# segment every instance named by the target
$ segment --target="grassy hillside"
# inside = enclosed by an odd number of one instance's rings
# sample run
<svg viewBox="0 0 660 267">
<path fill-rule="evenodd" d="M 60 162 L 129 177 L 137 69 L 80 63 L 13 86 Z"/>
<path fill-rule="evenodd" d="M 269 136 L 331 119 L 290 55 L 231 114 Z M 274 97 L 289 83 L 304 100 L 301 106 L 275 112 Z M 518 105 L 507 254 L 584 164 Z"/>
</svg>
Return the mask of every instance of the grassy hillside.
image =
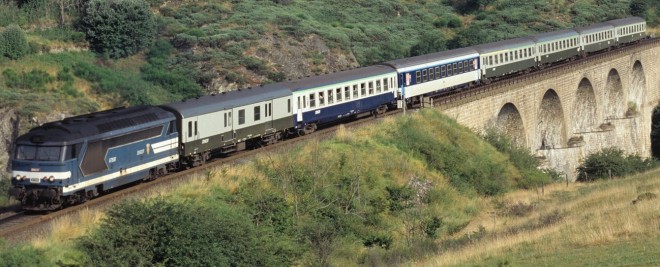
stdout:
<svg viewBox="0 0 660 267">
<path fill-rule="evenodd" d="M 530 189 L 515 189 L 528 185 L 521 174 L 530 171 L 517 168 L 509 155 L 500 153 L 468 130 L 434 111 L 427 110 L 405 118 L 391 119 L 357 130 L 342 130 L 332 140 L 312 141 L 289 150 L 263 155 L 244 165 L 220 167 L 194 177 L 193 181 L 155 193 L 151 200 L 124 203 L 104 213 L 85 211 L 54 223 L 51 233 L 24 246 L 0 247 L 0 259 L 16 263 L 34 261 L 49 265 L 54 264 L 112 266 L 138 262 L 163 263 L 163 257 L 179 263 L 182 258 L 177 255 L 195 252 L 184 257 L 190 264 L 201 260 L 212 266 L 225 259 L 231 262 L 252 262 L 227 252 L 240 246 L 240 250 L 251 251 L 251 259 L 275 265 L 333 266 L 390 265 L 434 266 L 438 265 L 503 266 L 612 264 L 657 265 L 657 251 L 660 229 L 658 198 L 642 197 L 660 194 L 660 170 L 633 177 L 583 184 L 552 183 Z"/>
</svg>

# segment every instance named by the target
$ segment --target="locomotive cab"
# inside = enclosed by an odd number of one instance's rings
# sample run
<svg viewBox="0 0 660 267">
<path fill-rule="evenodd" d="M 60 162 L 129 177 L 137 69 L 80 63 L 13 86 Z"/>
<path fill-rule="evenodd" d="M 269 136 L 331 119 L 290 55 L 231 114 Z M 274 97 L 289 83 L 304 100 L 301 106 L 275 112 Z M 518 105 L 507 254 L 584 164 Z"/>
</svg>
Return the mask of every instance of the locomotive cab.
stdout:
<svg viewBox="0 0 660 267">
<path fill-rule="evenodd" d="M 77 154 L 78 154 L 81 146 L 80 144 L 70 145 L 63 143 L 56 143 L 50 142 L 48 143 L 17 144 L 14 153 L 14 157 L 12 163 L 12 183 L 14 186 L 11 193 L 12 196 L 22 201 L 22 205 L 28 209 L 37 210 L 50 210 L 59 208 L 62 204 L 63 187 L 68 185 L 69 181 L 76 180 L 77 176 L 77 172 L 72 172 L 78 164 Z"/>
</svg>

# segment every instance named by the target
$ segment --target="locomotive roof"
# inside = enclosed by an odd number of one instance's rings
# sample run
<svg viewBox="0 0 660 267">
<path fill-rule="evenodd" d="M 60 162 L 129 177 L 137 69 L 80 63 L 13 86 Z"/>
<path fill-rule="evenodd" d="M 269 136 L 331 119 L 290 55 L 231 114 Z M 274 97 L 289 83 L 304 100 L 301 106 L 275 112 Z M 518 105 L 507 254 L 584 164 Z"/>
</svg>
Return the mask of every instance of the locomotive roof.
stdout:
<svg viewBox="0 0 660 267">
<path fill-rule="evenodd" d="M 423 55 L 407 58 L 398 59 L 390 61 L 385 62 L 382 64 L 391 66 L 399 70 L 405 69 L 411 67 L 423 67 L 423 65 L 433 63 L 439 62 L 450 59 L 459 58 L 471 55 L 478 55 L 477 51 L 470 47 L 466 47 L 468 48 L 463 48 L 445 51 L 442 51 L 429 54 Z"/>
<path fill-rule="evenodd" d="M 560 30 L 546 33 L 542 33 L 528 37 L 537 42 L 544 42 L 553 41 L 557 39 L 561 39 L 580 36 L 579 35 L 576 31 L 575 31 L 571 29 L 563 29 L 565 30 Z"/>
<path fill-rule="evenodd" d="M 484 54 L 494 52 L 511 49 L 515 49 L 521 47 L 528 46 L 532 46 L 535 44 L 531 38 L 527 37 L 522 37 L 500 41 L 494 43 L 490 43 L 473 46 L 474 49 L 480 53 Z"/>
<path fill-rule="evenodd" d="M 174 119 L 174 116 L 161 108 L 152 106 L 135 106 L 137 107 L 119 108 L 92 113 L 68 118 L 58 121 L 46 123 L 31 130 L 17 139 L 17 144 L 39 144 L 43 143 L 47 145 L 50 142 L 71 142 L 86 137 L 96 136 L 118 130 L 125 129 L 149 123 L 167 119 Z"/>
<path fill-rule="evenodd" d="M 615 28 L 611 24 L 604 22 L 603 23 L 599 23 L 587 26 L 574 28 L 575 31 L 581 34 L 587 34 L 604 31 L 605 30 L 611 29 Z"/>
<path fill-rule="evenodd" d="M 374 76 L 377 76 L 394 72 L 394 70 L 389 67 L 381 65 L 376 65 L 372 66 L 364 67 L 324 75 L 314 76 L 288 82 L 289 85 L 292 91 L 300 91 L 313 88 L 356 80 Z"/>
<path fill-rule="evenodd" d="M 620 27 L 625 26 L 637 24 L 641 23 L 645 23 L 645 21 L 643 18 L 637 17 L 627 17 L 629 18 L 625 18 L 613 20 L 605 22 L 606 23 L 610 24 L 616 27 Z"/>
<path fill-rule="evenodd" d="M 286 83 L 275 83 L 257 87 L 226 92 L 219 94 L 209 95 L 185 100 L 164 105 L 164 108 L 173 110 L 186 118 L 224 110 L 265 101 L 288 96 L 292 94 Z"/>
</svg>

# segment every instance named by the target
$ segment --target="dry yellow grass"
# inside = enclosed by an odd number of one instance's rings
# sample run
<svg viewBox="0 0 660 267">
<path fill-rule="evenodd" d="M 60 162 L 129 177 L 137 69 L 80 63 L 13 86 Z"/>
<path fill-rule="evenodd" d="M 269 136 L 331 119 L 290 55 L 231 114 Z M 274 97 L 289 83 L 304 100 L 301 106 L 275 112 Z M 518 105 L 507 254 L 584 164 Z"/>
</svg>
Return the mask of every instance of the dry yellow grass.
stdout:
<svg viewBox="0 0 660 267">
<path fill-rule="evenodd" d="M 59 246 L 68 243 L 72 240 L 84 234 L 91 229 L 97 226 L 104 216 L 104 213 L 99 211 L 92 211 L 88 209 L 84 209 L 71 216 L 62 217 L 55 220 L 51 225 L 49 235 L 40 238 L 32 239 L 31 244 L 37 248 L 48 248 L 54 246 Z"/>
<path fill-rule="evenodd" d="M 466 231 L 472 231 L 481 224 L 491 233 L 496 233 L 495 238 L 490 238 L 456 251 L 452 251 L 413 264 L 424 266 L 470 265 L 469 263 L 495 257 L 504 257 L 513 249 L 523 244 L 530 245 L 541 254 L 551 253 L 561 248 L 586 248 L 600 246 L 630 240 L 636 237 L 660 238 L 660 207 L 658 198 L 639 202 L 633 205 L 631 202 L 646 191 L 660 196 L 660 169 L 651 172 L 625 179 L 591 184 L 570 184 L 568 188 L 563 184 L 557 184 L 546 187 L 544 195 L 540 196 L 533 190 L 520 190 L 502 198 L 509 203 L 538 203 L 531 215 L 516 218 L 503 216 L 494 220 L 492 214 L 493 208 L 492 199 L 483 199 L 483 204 L 489 207 L 472 222 Z M 504 235 L 503 230 L 536 223 L 542 214 L 548 214 L 555 210 L 560 211 L 564 216 L 559 222 L 546 227 L 511 235 Z M 552 192 L 564 191 L 572 195 L 567 201 Z"/>
</svg>

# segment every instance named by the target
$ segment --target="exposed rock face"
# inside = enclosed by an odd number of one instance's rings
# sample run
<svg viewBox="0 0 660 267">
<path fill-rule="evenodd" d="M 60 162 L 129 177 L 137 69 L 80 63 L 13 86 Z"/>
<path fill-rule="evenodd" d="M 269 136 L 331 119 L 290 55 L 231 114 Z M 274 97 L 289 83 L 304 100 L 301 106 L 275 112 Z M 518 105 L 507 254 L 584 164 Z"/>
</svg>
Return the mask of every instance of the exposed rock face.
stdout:
<svg viewBox="0 0 660 267">
<path fill-rule="evenodd" d="M 20 119 L 17 113 L 17 111 L 9 108 L 0 108 L 0 177 L 4 177 L 8 172 L 11 166 L 10 165 L 11 152 L 13 147 L 13 143 L 19 133 L 19 125 Z"/>
<path fill-rule="evenodd" d="M 265 35 L 258 41 L 258 45 L 246 51 L 246 55 L 257 58 L 265 62 L 272 71 L 283 73 L 287 79 L 292 79 L 319 74 L 335 72 L 347 69 L 358 67 L 359 65 L 351 52 L 347 54 L 337 48 L 330 48 L 323 39 L 314 34 L 307 36 L 300 40 L 294 39 L 288 36 L 280 36 L 276 34 Z M 240 85 L 229 82 L 224 77 L 220 76 L 212 80 L 206 91 L 210 93 L 228 91 L 237 89 Z M 237 72 L 247 80 L 247 86 L 256 86 L 267 81 L 267 77 L 261 74 L 255 73 L 243 67 Z M 221 73 L 217 68 L 215 73 Z"/>
</svg>

